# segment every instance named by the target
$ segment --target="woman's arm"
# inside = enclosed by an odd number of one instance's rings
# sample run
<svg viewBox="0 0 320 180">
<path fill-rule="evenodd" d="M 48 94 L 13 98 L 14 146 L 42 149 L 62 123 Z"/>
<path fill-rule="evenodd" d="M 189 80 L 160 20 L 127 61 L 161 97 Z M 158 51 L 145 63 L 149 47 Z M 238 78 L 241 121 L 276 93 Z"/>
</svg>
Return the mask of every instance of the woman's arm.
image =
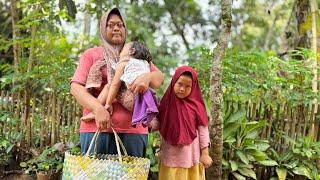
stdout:
<svg viewBox="0 0 320 180">
<path fill-rule="evenodd" d="M 150 87 L 154 89 L 156 89 L 160 88 L 164 80 L 164 76 L 162 72 L 160 71 L 151 71 L 153 72 L 143 74 L 138 77 L 133 83 L 130 87 L 130 90 L 135 93 L 142 93 L 144 92 Z"/>
<path fill-rule="evenodd" d="M 88 92 L 84 86 L 75 82 L 72 82 L 71 85 L 71 89 L 70 91 L 80 105 L 81 105 L 85 108 L 91 110 L 89 111 L 93 111 L 95 115 L 96 123 L 98 130 L 101 130 L 110 127 L 110 116 L 108 111 L 103 107 L 101 103 Z"/>
</svg>

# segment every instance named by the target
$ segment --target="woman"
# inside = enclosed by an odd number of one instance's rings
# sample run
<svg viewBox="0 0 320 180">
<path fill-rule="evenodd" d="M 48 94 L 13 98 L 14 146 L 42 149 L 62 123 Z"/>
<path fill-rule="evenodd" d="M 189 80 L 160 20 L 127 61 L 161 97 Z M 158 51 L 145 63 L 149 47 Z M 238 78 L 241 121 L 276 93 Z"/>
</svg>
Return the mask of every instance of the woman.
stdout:
<svg viewBox="0 0 320 180">
<path fill-rule="evenodd" d="M 96 98 L 106 84 L 111 82 L 111 80 L 114 75 L 114 64 L 118 62 L 120 52 L 125 42 L 127 29 L 124 19 L 118 8 L 113 8 L 101 18 L 100 25 L 100 30 L 102 46 L 91 48 L 85 51 L 81 57 L 76 71 L 71 81 L 71 93 L 76 99 L 78 103 L 84 107 L 83 116 L 92 111 L 95 115 L 95 120 L 88 122 L 82 121 L 80 125 L 80 140 L 82 152 L 86 152 L 94 134 L 97 130 L 102 132 L 97 143 L 97 153 L 110 154 L 117 154 L 114 137 L 110 128 L 112 118 L 112 126 L 120 136 L 129 155 L 134 156 L 141 157 L 145 156 L 147 144 L 148 130 L 141 125 L 134 128 L 131 127 L 131 123 L 132 113 L 129 111 L 118 102 L 113 102 L 113 113 L 111 118 L 109 113 L 104 107 Z M 164 79 L 163 74 L 153 65 L 152 72 L 144 74 L 137 78 L 130 88 L 133 93 L 144 93 L 149 87 L 157 89 L 160 87 Z M 90 83 L 92 79 L 96 80 L 100 83 Z"/>
</svg>

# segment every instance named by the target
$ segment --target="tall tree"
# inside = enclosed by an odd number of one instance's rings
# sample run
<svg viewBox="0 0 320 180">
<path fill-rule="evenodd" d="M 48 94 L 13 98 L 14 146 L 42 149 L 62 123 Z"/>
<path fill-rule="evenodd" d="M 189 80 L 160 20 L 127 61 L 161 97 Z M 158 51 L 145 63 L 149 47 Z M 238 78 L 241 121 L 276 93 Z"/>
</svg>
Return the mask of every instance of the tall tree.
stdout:
<svg viewBox="0 0 320 180">
<path fill-rule="evenodd" d="M 11 17 L 12 23 L 12 28 L 13 38 L 12 38 L 14 43 L 13 44 L 14 63 L 14 72 L 17 73 L 18 73 L 19 69 L 18 71 L 19 66 L 20 54 L 21 51 L 20 46 L 18 42 L 19 36 L 20 36 L 20 32 L 17 26 L 17 23 L 19 19 L 17 7 L 17 1 L 15 0 L 11 0 L 11 13 L 12 19 Z"/>
<path fill-rule="evenodd" d="M 213 165 L 208 174 L 209 177 L 213 179 L 221 179 L 222 175 L 222 160 L 223 136 L 222 138 L 223 124 L 222 110 L 223 96 L 221 83 L 222 77 L 222 70 L 221 72 L 222 61 L 225 56 L 226 51 L 229 42 L 231 38 L 232 11 L 231 4 L 232 6 L 232 0 L 221 0 L 221 32 L 218 43 L 217 47 L 216 47 L 213 59 L 213 65 L 211 71 L 210 84 L 211 82 L 210 93 L 210 99 L 213 105 L 211 112 L 211 118 L 209 126 L 210 130 L 210 137 L 212 144 L 210 149 L 210 153 L 213 157 Z"/>
<path fill-rule="evenodd" d="M 308 16 L 310 13 L 310 5 L 309 0 L 295 0 L 294 5 L 293 3 L 292 11 L 285 29 L 285 36 L 286 36 L 284 40 L 286 41 L 284 47 L 282 48 L 284 52 L 284 53 L 291 49 L 294 49 L 298 47 L 302 47 L 309 48 L 311 44 L 310 43 L 310 38 L 308 38 L 307 30 L 305 25 L 308 23 Z"/>
<path fill-rule="evenodd" d="M 317 71 L 318 73 L 317 62 L 317 24 L 316 20 L 317 14 L 318 7 L 317 9 L 317 4 L 316 0 L 310 0 L 311 11 L 312 21 L 312 33 L 311 48 L 314 54 L 310 60 L 312 64 L 313 79 L 312 86 L 313 91 L 317 96 L 318 88 L 318 84 L 317 79 L 318 81 L 318 76 Z M 314 108 L 313 117 L 314 117 L 318 110 L 318 105 L 316 97 L 313 102 L 314 106 Z M 311 134 L 314 137 L 316 137 L 315 130 L 315 123 L 313 123 Z M 315 120 L 314 118 L 312 119 Z"/>
</svg>

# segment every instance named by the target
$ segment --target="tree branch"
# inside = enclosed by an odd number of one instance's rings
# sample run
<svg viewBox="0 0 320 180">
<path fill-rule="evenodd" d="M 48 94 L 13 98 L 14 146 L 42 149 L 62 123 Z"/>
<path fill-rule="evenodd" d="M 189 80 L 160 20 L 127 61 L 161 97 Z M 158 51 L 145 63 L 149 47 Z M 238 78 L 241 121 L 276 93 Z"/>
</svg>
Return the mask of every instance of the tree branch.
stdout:
<svg viewBox="0 0 320 180">
<path fill-rule="evenodd" d="M 189 44 L 186 39 L 183 28 L 180 28 L 179 23 L 178 23 L 176 18 L 175 17 L 174 12 L 172 12 L 169 8 L 168 10 L 169 14 L 172 21 L 176 29 L 176 30 L 181 37 L 185 46 L 187 47 L 185 48 L 189 51 L 190 49 Z M 167 7 L 168 7 L 167 1 L 166 0 L 164 1 Z M 182 5 L 184 1 L 181 1 L 179 5 L 180 6 Z M 182 9 L 180 8 L 175 8 L 178 9 Z"/>
</svg>

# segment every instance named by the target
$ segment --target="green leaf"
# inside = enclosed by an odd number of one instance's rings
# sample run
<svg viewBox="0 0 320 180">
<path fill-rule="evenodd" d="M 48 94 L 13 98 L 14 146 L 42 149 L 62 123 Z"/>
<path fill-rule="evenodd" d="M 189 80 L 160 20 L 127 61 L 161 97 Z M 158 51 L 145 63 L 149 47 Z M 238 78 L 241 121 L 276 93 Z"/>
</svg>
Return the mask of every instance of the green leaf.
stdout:
<svg viewBox="0 0 320 180">
<path fill-rule="evenodd" d="M 229 163 L 224 159 L 222 159 L 222 165 L 228 168 L 229 168 Z"/>
<path fill-rule="evenodd" d="M 21 162 L 20 165 L 20 167 L 24 168 L 27 167 L 27 163 L 25 162 Z"/>
<path fill-rule="evenodd" d="M 231 136 L 232 137 L 235 132 L 236 134 L 236 132 L 238 129 L 240 125 L 239 123 L 231 123 L 227 124 L 224 128 L 223 133 L 223 139 L 227 139 Z"/>
<path fill-rule="evenodd" d="M 232 172 L 232 173 L 237 180 L 245 180 L 247 179 L 243 176 L 235 172 Z"/>
<path fill-rule="evenodd" d="M 241 162 L 237 165 L 240 167 L 248 168 L 252 169 L 255 167 L 251 164 L 245 164 Z"/>
<path fill-rule="evenodd" d="M 231 159 L 230 163 L 232 171 L 237 171 L 238 170 L 238 166 L 237 162 L 236 162 L 232 160 Z"/>
<path fill-rule="evenodd" d="M 293 169 L 294 168 L 299 164 L 299 160 L 292 160 L 294 161 L 290 161 L 290 162 L 286 164 L 282 164 L 285 166 L 289 168 L 289 169 Z"/>
<path fill-rule="evenodd" d="M 257 161 L 262 161 L 268 158 L 268 156 L 263 152 L 259 150 L 255 149 L 250 149 L 246 151 L 253 156 L 254 156 Z"/>
<path fill-rule="evenodd" d="M 285 180 L 286 179 L 287 171 L 287 170 L 283 168 L 278 168 L 277 166 L 276 170 L 279 180 Z"/>
<path fill-rule="evenodd" d="M 287 161 L 293 157 L 293 156 L 292 152 L 287 152 L 289 153 L 285 153 L 284 155 L 280 155 L 282 156 L 278 159 L 281 161 Z"/>
<path fill-rule="evenodd" d="M 298 166 L 300 167 L 296 167 L 293 169 L 293 173 L 304 176 L 309 177 L 307 178 L 312 179 L 312 176 L 309 168 L 308 170 L 307 168 L 303 166 Z"/>
<path fill-rule="evenodd" d="M 236 112 L 237 113 L 232 114 L 228 120 L 226 120 L 228 124 L 229 123 L 239 121 L 244 118 L 245 118 L 245 112 L 246 114 L 245 109 L 242 109 Z"/>
<path fill-rule="evenodd" d="M 272 160 L 266 160 L 262 161 L 259 161 L 259 163 L 265 166 L 277 166 L 278 164 L 276 161 Z"/>
<path fill-rule="evenodd" d="M 256 179 L 256 175 L 254 171 L 252 169 L 246 168 L 239 168 L 238 171 L 243 175 L 247 176 L 248 177 L 252 177 L 250 178 Z"/>
<path fill-rule="evenodd" d="M 255 144 L 256 148 L 260 150 L 261 151 L 266 151 L 270 146 L 268 141 L 259 141 L 257 142 L 256 140 Z"/>
<path fill-rule="evenodd" d="M 236 153 L 243 163 L 244 161 L 245 164 L 249 164 L 249 161 L 245 154 L 244 154 L 240 151 L 236 151 Z"/>
<path fill-rule="evenodd" d="M 14 144 L 12 144 L 6 149 L 6 153 L 9 154 L 14 146 Z"/>
</svg>

